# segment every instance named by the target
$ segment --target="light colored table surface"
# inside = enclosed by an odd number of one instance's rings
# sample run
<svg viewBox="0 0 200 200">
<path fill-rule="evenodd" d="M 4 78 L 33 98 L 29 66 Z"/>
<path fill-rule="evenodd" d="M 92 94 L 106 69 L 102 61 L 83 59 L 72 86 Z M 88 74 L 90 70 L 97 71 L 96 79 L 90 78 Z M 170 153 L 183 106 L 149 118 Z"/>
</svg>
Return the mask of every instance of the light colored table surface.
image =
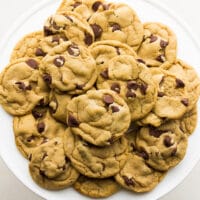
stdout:
<svg viewBox="0 0 200 200">
<path fill-rule="evenodd" d="M 16 179 L 12 173 L 11 173 L 3 162 L 0 157 L 0 200 L 43 200 L 32 192 Z M 199 11 L 200 5 L 200 1 L 196 0 L 163 0 L 161 1 L 174 10 L 181 18 L 185 20 L 196 33 L 197 37 L 199 34 L 199 41 L 200 39 L 200 21 L 199 19 L 200 15 Z M 190 199 L 195 200 L 200 200 L 200 192 L 199 188 L 200 182 L 200 163 L 193 169 L 193 170 L 187 178 L 176 188 L 168 194 L 159 200 L 186 200 Z M 26 10 L 28 9 L 34 4 L 38 2 L 37 0 L 0 0 L 0 39 L 4 33 L 9 29 L 9 27 L 18 16 Z M 160 0 L 151 0 L 155 2 Z M 1 38 L 0 41 L 1 44 Z"/>
</svg>

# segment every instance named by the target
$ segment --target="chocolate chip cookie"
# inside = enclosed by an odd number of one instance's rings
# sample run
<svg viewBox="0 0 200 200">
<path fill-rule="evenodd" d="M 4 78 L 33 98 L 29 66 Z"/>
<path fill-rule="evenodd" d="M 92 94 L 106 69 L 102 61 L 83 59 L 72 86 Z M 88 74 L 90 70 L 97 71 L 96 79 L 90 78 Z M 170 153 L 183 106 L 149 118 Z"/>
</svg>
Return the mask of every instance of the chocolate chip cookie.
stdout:
<svg viewBox="0 0 200 200">
<path fill-rule="evenodd" d="M 143 26 L 138 17 L 136 13 L 128 6 L 124 4 L 112 4 L 109 8 L 109 10 L 94 13 L 88 21 L 94 32 L 95 38 L 97 40 L 116 40 L 127 44 L 132 47 L 133 47 L 134 50 L 137 50 L 142 41 L 143 37 Z"/>
<path fill-rule="evenodd" d="M 130 123 L 130 112 L 128 107 L 124 100 L 120 97 L 114 92 L 109 90 L 92 90 L 94 91 L 89 91 L 85 94 L 74 98 L 70 101 L 67 107 L 68 114 L 67 119 L 67 123 L 73 133 L 80 136 L 88 142 L 98 146 L 102 146 L 109 145 L 119 138 L 122 137 L 128 128 Z"/>
<path fill-rule="evenodd" d="M 63 145 L 63 142 L 61 138 L 56 138 L 55 136 L 55 138 L 44 144 L 35 149 L 31 157 L 29 166 L 29 170 L 32 177 L 35 182 L 42 187 L 49 190 L 57 190 L 66 188 L 74 184 L 77 179 L 79 175 L 79 174 L 71 165 L 70 161 L 65 156 Z"/>
<path fill-rule="evenodd" d="M 17 147 L 22 154 L 25 158 L 29 158 L 30 155 L 34 149 L 46 142 L 55 137 L 63 137 L 66 127 L 65 125 L 58 122 L 53 118 L 51 116 L 47 108 L 46 108 L 37 107 L 33 109 L 31 114 L 26 115 L 18 117 L 14 117 L 13 123 L 13 127 L 15 136 L 15 140 Z"/>
<path fill-rule="evenodd" d="M 114 194 L 120 190 L 120 188 L 119 184 L 116 183 L 113 178 L 101 179 L 87 178 L 89 177 L 84 176 L 80 176 L 79 178 L 74 185 L 74 188 L 80 193 L 90 197 L 97 198 L 103 198 L 108 197 Z"/>
<path fill-rule="evenodd" d="M 127 144 L 127 140 L 123 137 L 122 137 L 118 140 L 114 142 L 109 146 L 101 147 L 95 146 L 82 140 L 79 136 L 75 135 L 72 133 L 70 128 L 68 128 L 64 136 L 64 145 L 66 156 L 69 157 L 74 167 L 82 174 L 89 177 L 94 178 L 106 178 L 114 175 L 119 172 L 119 171 L 124 164 L 124 162 L 126 158 Z"/>
<path fill-rule="evenodd" d="M 165 66 L 173 63 L 176 61 L 177 51 L 177 42 L 176 37 L 172 30 L 165 25 L 164 24 L 156 23 L 150 23 L 150 22 L 144 24 L 144 32 L 143 41 L 137 52 L 139 57 L 140 57 L 145 61 L 146 65 L 150 67 L 154 67 Z"/>
<path fill-rule="evenodd" d="M 152 79 L 151 73 L 149 69 L 142 63 L 136 59 L 132 56 L 128 55 L 118 55 L 109 61 L 105 67 L 102 67 L 100 73 L 98 77 L 97 85 L 98 89 L 109 89 L 114 91 L 118 94 L 125 100 L 129 107 L 132 121 L 142 118 L 150 112 L 155 104 L 157 96 L 157 90 L 156 85 Z M 105 71 L 108 74 L 105 78 Z"/>
<path fill-rule="evenodd" d="M 47 55 L 45 57 L 42 61 L 42 65 L 43 79 L 48 83 L 50 87 L 58 91 L 63 92 L 67 92 L 70 94 L 77 94 L 85 92 L 93 86 L 97 78 L 95 61 L 92 57 L 89 50 L 85 47 L 71 42 L 72 41 L 66 41 L 57 46 Z"/>
<path fill-rule="evenodd" d="M 15 115 L 23 115 L 31 112 L 34 107 L 39 104 L 48 104 L 48 95 L 49 90 L 47 86 L 40 75 L 39 69 L 41 68 L 41 62 L 34 58 L 30 58 L 22 58 L 15 61 L 9 64 L 0 75 L 0 102 L 5 110 L 10 114 Z"/>
</svg>

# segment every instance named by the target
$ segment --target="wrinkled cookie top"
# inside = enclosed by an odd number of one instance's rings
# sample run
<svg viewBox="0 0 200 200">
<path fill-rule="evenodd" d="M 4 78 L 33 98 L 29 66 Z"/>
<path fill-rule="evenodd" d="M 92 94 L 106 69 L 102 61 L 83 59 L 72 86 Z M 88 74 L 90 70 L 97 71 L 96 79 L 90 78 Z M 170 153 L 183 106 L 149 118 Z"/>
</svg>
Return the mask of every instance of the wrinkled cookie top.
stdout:
<svg viewBox="0 0 200 200">
<path fill-rule="evenodd" d="M 41 186 L 47 189 L 51 189 L 53 190 L 65 188 L 72 185 L 75 182 L 79 175 L 76 171 L 71 165 L 70 160 L 66 159 L 62 140 L 61 138 L 56 138 L 55 136 L 55 138 L 44 144 L 35 149 L 35 150 L 32 154 L 29 166 L 30 171 L 31 175 L 36 182 L 37 183 Z"/>
<path fill-rule="evenodd" d="M 69 41 L 63 42 L 59 45 L 52 49 L 52 50 L 42 61 L 42 66 L 43 78 L 50 86 L 50 87 L 62 92 L 68 91 L 69 94 L 77 94 L 82 93 L 86 91 L 92 87 L 95 82 L 97 77 L 96 72 L 96 66 L 95 61 L 92 57 L 89 51 L 86 47 L 79 45 L 73 43 Z"/>
<path fill-rule="evenodd" d="M 94 13 L 88 21 L 93 30 L 94 34 L 96 40 L 116 40 L 127 44 L 132 47 L 136 51 L 142 41 L 143 37 L 143 26 L 136 14 L 130 7 L 124 4 L 111 4 L 111 5 L 108 10 Z"/>
<path fill-rule="evenodd" d="M 123 137 L 118 140 L 109 146 L 100 147 L 87 143 L 80 138 L 80 137 L 75 135 L 71 132 L 70 128 L 68 128 L 65 135 L 64 136 L 64 146 L 67 157 L 69 157 L 74 167 L 82 174 L 89 177 L 96 178 L 104 178 L 112 176 L 119 172 L 124 163 L 126 156 L 127 144 L 127 140 Z"/>
<path fill-rule="evenodd" d="M 141 118 L 148 114 L 152 109 L 155 103 L 157 96 L 157 89 L 155 84 L 152 79 L 151 72 L 145 65 L 136 59 L 132 56 L 128 55 L 119 55 L 111 59 L 106 66 L 101 68 L 100 73 L 98 77 L 97 85 L 98 89 L 110 89 L 114 91 L 120 95 L 124 99 L 128 105 L 131 113 L 132 120 L 136 120 Z"/>
<path fill-rule="evenodd" d="M 144 26 L 144 38 L 142 43 L 139 49 L 138 50 L 138 56 L 142 58 L 145 62 L 147 66 L 151 67 L 155 67 L 164 66 L 169 64 L 175 62 L 177 53 L 177 42 L 175 34 L 165 25 L 158 23 L 145 23 Z"/>
<path fill-rule="evenodd" d="M 31 114 L 26 115 L 14 118 L 13 125 L 16 143 L 21 153 L 27 158 L 28 158 L 33 150 L 34 149 L 42 144 L 47 142 L 51 139 L 55 137 L 63 137 L 66 127 L 66 126 L 58 122 L 53 118 L 51 117 L 50 113 L 45 109 L 47 108 L 39 108 L 39 107 L 33 109 Z"/>
<path fill-rule="evenodd" d="M 67 124 L 71 129 L 73 133 L 79 135 L 85 140 L 95 145 L 100 146 L 109 145 L 119 138 L 125 133 L 129 126 L 130 122 L 130 114 L 129 109 L 127 105 L 124 100 L 115 93 L 109 90 L 96 90 L 98 91 L 92 90 L 94 91 L 89 91 L 85 94 L 74 98 L 70 101 L 67 107 L 68 114 L 67 119 Z"/>
<path fill-rule="evenodd" d="M 4 108 L 9 114 L 16 115 L 23 115 L 31 112 L 34 107 L 42 102 L 44 104 L 48 103 L 48 91 L 49 91 L 47 86 L 40 75 L 39 69 L 41 68 L 41 62 L 34 58 L 30 58 L 26 57 L 28 58 L 23 58 L 19 59 L 8 65 L 0 75 L 0 102 Z"/>
<path fill-rule="evenodd" d="M 143 157 L 148 165 L 155 169 L 163 171 L 165 171 L 172 167 L 176 166 L 183 158 L 186 152 L 187 146 L 187 135 L 182 132 L 179 124 L 175 121 L 170 121 L 158 127 L 145 127 L 141 128 L 136 138 L 136 148 L 140 153 Z"/>
<path fill-rule="evenodd" d="M 44 32 L 45 36 L 53 35 L 61 33 L 65 35 L 67 39 L 75 43 L 88 46 L 92 44 L 94 40 L 94 37 L 92 29 L 87 22 L 82 19 L 81 15 L 77 14 L 78 13 L 68 11 L 63 14 L 55 14 L 49 17 L 46 21 L 44 25 Z"/>
</svg>

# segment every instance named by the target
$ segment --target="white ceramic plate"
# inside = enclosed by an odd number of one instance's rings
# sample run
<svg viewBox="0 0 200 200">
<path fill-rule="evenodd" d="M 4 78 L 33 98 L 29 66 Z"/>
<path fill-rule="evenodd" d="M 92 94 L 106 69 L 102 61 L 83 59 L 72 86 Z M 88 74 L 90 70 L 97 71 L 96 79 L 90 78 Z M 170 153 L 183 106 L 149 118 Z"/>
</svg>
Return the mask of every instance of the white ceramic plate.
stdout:
<svg viewBox="0 0 200 200">
<path fill-rule="evenodd" d="M 20 181 L 33 191 L 42 197 L 49 200 L 64 200 L 68 199 L 73 200 L 85 200 L 89 198 L 83 196 L 73 190 L 72 188 L 56 192 L 48 191 L 41 188 L 34 183 L 31 178 L 28 171 L 28 163 L 21 155 L 16 148 L 12 128 L 12 117 L 7 114 L 1 107 L 0 110 L 0 117 L 1 121 L 0 128 L 1 132 L 0 137 L 0 154 L 7 165 Z M 134 8 L 143 22 L 152 21 L 156 21 L 161 22 L 171 27 L 172 30 L 176 33 L 178 40 L 178 56 L 194 66 L 200 75 L 200 71 L 197 67 L 199 63 L 200 48 L 197 41 L 191 33 L 189 28 L 168 9 L 165 7 L 154 3 L 153 0 L 120 0 Z M 154 200 L 159 198 L 170 191 L 183 181 L 183 180 L 189 173 L 198 161 L 200 157 L 199 141 L 200 135 L 200 124 L 199 122 L 195 132 L 189 139 L 189 144 L 186 156 L 182 162 L 176 167 L 172 169 L 161 183 L 151 192 L 144 194 L 136 194 L 125 191 L 121 191 L 108 199 L 112 200 L 131 198 L 137 200 Z M 15 44 L 24 34 L 41 29 L 46 18 L 50 15 L 54 13 L 60 2 L 59 0 L 45 0 L 31 9 L 18 20 L 6 36 L 5 39 L 1 38 L 4 43 L 0 48 L 0 71 L 7 65 L 11 51 Z"/>
</svg>

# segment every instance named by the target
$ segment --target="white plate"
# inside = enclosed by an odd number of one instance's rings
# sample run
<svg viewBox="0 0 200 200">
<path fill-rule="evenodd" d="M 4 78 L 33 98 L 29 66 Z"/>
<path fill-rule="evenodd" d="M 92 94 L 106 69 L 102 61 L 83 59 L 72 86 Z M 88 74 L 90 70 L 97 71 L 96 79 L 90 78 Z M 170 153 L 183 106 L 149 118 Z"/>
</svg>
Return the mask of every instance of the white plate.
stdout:
<svg viewBox="0 0 200 200">
<path fill-rule="evenodd" d="M 56 192 L 48 191 L 41 188 L 34 183 L 29 174 L 28 169 L 28 163 L 21 155 L 16 148 L 12 128 L 12 117 L 7 114 L 1 107 L 0 109 L 0 117 L 1 121 L 0 128 L 1 132 L 0 137 L 0 154 L 7 165 L 20 181 L 33 191 L 42 197 L 51 200 L 67 200 L 65 199 L 75 200 L 79 199 L 84 200 L 89 198 L 83 196 L 73 190 L 72 188 Z M 152 21 L 159 21 L 171 27 L 177 35 L 178 41 L 178 56 L 194 66 L 200 75 L 200 71 L 198 67 L 199 63 L 200 48 L 197 41 L 191 33 L 189 28 L 168 9 L 163 6 L 154 3 L 153 0 L 120 0 L 132 6 L 138 14 L 140 18 L 143 22 Z M 161 197 L 170 191 L 183 181 L 183 180 L 189 173 L 198 161 L 200 157 L 199 141 L 200 135 L 200 124 L 199 122 L 195 132 L 189 139 L 189 144 L 186 156 L 182 162 L 176 167 L 172 169 L 161 183 L 151 192 L 144 194 L 136 194 L 125 191 L 121 191 L 108 199 L 113 200 L 128 198 L 131 198 L 135 200 L 153 200 Z M 6 36 L 5 39 L 1 38 L 4 43 L 0 48 L 1 55 L 0 56 L 0 71 L 4 68 L 8 62 L 11 51 L 17 41 L 25 34 L 33 31 L 42 29 L 43 23 L 48 16 L 54 13 L 60 2 L 59 0 L 44 0 L 34 7 L 21 17 Z"/>
</svg>

